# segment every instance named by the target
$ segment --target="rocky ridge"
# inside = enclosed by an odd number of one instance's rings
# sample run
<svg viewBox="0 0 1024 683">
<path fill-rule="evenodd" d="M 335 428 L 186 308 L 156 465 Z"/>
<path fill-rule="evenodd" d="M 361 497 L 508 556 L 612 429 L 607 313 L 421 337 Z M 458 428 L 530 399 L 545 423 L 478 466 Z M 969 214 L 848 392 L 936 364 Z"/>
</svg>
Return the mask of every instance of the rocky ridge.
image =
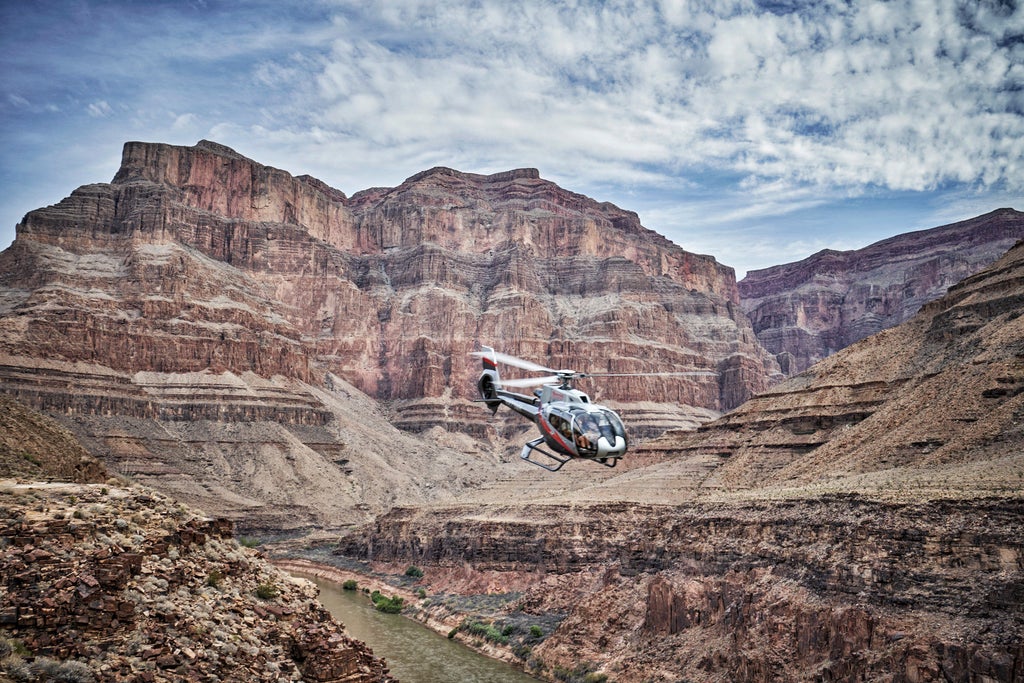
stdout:
<svg viewBox="0 0 1024 683">
<path fill-rule="evenodd" d="M 697 502 L 685 507 L 634 503 L 480 505 L 424 510 L 398 509 L 378 519 L 372 530 L 343 538 L 337 553 L 388 568 L 413 563 L 425 571 L 422 585 L 432 603 L 419 618 L 449 626 L 467 617 L 452 613 L 446 595 L 490 595 L 504 600 L 504 607 L 483 617 L 496 630 L 561 614 L 557 626 L 539 642 L 512 652 L 525 669 L 550 681 L 585 662 L 615 682 L 686 679 L 696 681 L 839 680 L 1019 680 L 1024 673 L 1022 586 L 1024 511 L 1022 500 L 883 502 L 855 496 L 734 503 Z"/>
<path fill-rule="evenodd" d="M 27 408 L 13 399 L 0 396 L 0 478 L 22 478 L 30 480 L 53 480 L 84 483 L 101 483 L 108 478 L 107 471 L 98 460 L 86 451 L 73 435 L 53 420 Z"/>
<path fill-rule="evenodd" d="M 592 483 L 558 489 L 556 482 L 517 490 L 507 482 L 461 499 L 458 505 L 397 509 L 339 541 L 338 558 L 394 566 L 412 562 L 425 570 L 429 593 L 516 593 L 492 620 L 498 629 L 523 614 L 563 614 L 558 626 L 539 643 L 517 651 L 526 666 L 552 679 L 583 660 L 611 680 L 769 681 L 773 680 L 1024 681 L 1024 314 L 1024 241 L 987 269 L 961 282 L 906 323 L 856 343 L 695 432 L 668 433 L 638 450 L 653 462 Z"/>
<path fill-rule="evenodd" d="M 718 463 L 701 485 L 710 492 L 816 487 L 820 490 L 867 492 L 895 497 L 977 497 L 1013 495 L 1024 489 L 1024 318 L 1024 242 L 1020 242 L 990 267 L 950 288 L 945 296 L 924 306 L 915 319 L 856 343 L 725 416 L 695 438 L 676 433 L 648 446 L 675 454 L 676 464 L 662 466 L 666 471 L 710 458 Z"/>
<path fill-rule="evenodd" d="M 1024 239 L 1024 213 L 1005 207 L 978 217 L 945 226 L 898 235 L 855 251 L 824 250 L 804 260 L 748 273 L 738 284 L 742 309 L 750 318 L 759 341 L 776 356 L 787 375 L 797 374 L 829 355 L 861 339 L 911 319 L 923 305 L 940 297 L 949 287 L 994 262 L 1019 239 Z"/>
<path fill-rule="evenodd" d="M 338 683 L 384 683 L 391 680 L 385 663 L 359 642 L 352 640 L 316 599 L 316 586 L 276 570 L 257 552 L 234 541 L 230 522 L 208 518 L 160 494 L 138 487 L 59 483 L 20 483 L 0 481 L 0 647 L 3 651 L 0 674 L 5 680 L 148 681 L 318 681 Z"/>
</svg>

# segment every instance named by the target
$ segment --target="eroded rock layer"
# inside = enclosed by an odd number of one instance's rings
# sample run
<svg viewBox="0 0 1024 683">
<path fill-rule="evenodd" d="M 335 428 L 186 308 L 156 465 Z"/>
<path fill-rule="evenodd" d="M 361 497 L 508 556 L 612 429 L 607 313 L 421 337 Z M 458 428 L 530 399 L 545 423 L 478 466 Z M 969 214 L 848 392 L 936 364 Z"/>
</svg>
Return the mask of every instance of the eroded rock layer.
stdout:
<svg viewBox="0 0 1024 683">
<path fill-rule="evenodd" d="M 30 212 L 18 227 L 17 240 L 0 258 L 0 390 L 56 417 L 112 465 L 208 509 L 263 528 L 323 525 L 385 509 L 395 500 L 440 500 L 482 480 L 495 460 L 457 445 L 459 435 L 491 438 L 510 429 L 472 402 L 480 362 L 469 355 L 481 342 L 552 367 L 616 373 L 710 369 L 718 375 L 623 377 L 581 387 L 640 420 L 637 437 L 706 422 L 781 377 L 774 359 L 761 348 L 739 306 L 733 271 L 709 257 L 689 253 L 641 226 L 636 214 L 563 190 L 529 168 L 484 176 L 435 167 L 395 187 L 368 190 L 349 197 L 317 180 L 261 165 L 215 143 L 204 141 L 192 147 L 132 142 L 125 145 L 121 167 L 112 182 L 82 186 L 58 204 Z M 415 456 L 441 440 L 462 452 L 442 449 L 425 471 Z M 393 423 L 410 432 L 444 431 L 426 444 L 396 434 Z M 354 394 L 360 392 L 387 403 L 387 417 Z"/>
<path fill-rule="evenodd" d="M 886 491 L 887 495 L 986 496 L 1024 490 L 1024 246 L 1022 241 L 988 268 L 950 288 L 945 296 L 928 304 L 912 320 L 857 343 L 740 407 L 694 438 L 682 434 L 667 436 L 649 447 L 673 452 L 682 463 L 689 457 L 717 456 L 722 463 L 702 485 L 727 490 L 815 486 L 822 490 Z"/>
<path fill-rule="evenodd" d="M 45 339 L 48 358 L 102 362 L 118 371 L 251 371 L 265 377 L 277 374 L 305 381 L 331 370 L 377 399 L 415 399 L 439 396 L 448 388 L 457 399 L 471 394 L 474 363 L 468 354 L 481 340 L 556 368 L 588 363 L 588 370 L 622 372 L 679 368 L 720 370 L 721 379 L 689 378 L 668 383 L 660 379 L 610 381 L 607 391 L 624 402 L 662 395 L 666 401 L 727 410 L 765 386 L 776 368 L 757 346 L 744 317 L 735 310 L 738 298 L 732 271 L 707 256 L 691 254 L 641 226 L 635 214 L 564 190 L 527 169 L 486 176 L 439 168 L 415 175 L 397 188 L 368 191 L 350 199 L 317 181 L 263 166 L 205 140 L 193 148 L 129 142 L 114 182 L 81 187 L 59 204 L 27 214 L 5 259 L 5 311 L 20 316 L 26 327 L 5 341 L 10 353 L 37 352 Z"/>
<path fill-rule="evenodd" d="M 522 487 L 515 498 L 511 481 L 455 506 L 395 510 L 340 541 L 339 555 L 398 567 L 411 562 L 424 569 L 431 590 L 441 593 L 520 593 L 494 623 L 519 623 L 519 614 L 561 615 L 556 628 L 528 650 L 516 650 L 528 667 L 554 679 L 580 662 L 618 682 L 685 679 L 694 681 L 859 680 L 913 681 L 982 680 L 1017 682 L 1024 676 L 1024 247 L 1023 241 L 988 268 L 956 285 L 908 322 L 859 342 L 694 432 L 667 433 L 636 452 L 654 463 L 571 488 Z"/>
<path fill-rule="evenodd" d="M 932 229 L 898 235 L 855 251 L 822 251 L 804 260 L 748 273 L 739 285 L 743 310 L 749 315 L 760 342 L 776 356 L 787 375 L 799 373 L 829 355 L 861 339 L 910 319 L 924 304 L 941 296 L 950 286 L 990 265 L 1018 240 L 1024 238 L 1024 213 L 1006 208 L 964 221 Z"/>
<path fill-rule="evenodd" d="M 377 520 L 370 531 L 345 538 L 337 552 L 399 567 L 409 562 L 425 570 L 424 589 L 431 593 L 514 593 L 520 596 L 495 620 L 498 629 L 523 615 L 564 614 L 555 632 L 519 655 L 522 666 L 551 680 L 586 661 L 610 679 L 624 683 L 654 680 L 730 681 L 867 680 L 926 681 L 955 680 L 1017 681 L 1024 673 L 1024 503 L 1021 499 L 903 503 L 871 501 L 853 495 L 782 501 L 653 506 L 630 502 L 568 505 L 471 506 L 423 510 L 396 510 Z"/>
</svg>

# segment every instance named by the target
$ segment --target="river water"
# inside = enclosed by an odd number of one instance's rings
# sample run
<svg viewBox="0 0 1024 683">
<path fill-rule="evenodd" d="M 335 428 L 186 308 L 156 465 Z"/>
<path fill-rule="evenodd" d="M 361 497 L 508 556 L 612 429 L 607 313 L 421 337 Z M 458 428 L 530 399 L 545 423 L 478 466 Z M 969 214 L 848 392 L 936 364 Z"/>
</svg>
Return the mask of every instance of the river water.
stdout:
<svg viewBox="0 0 1024 683">
<path fill-rule="evenodd" d="M 350 635 L 370 646 L 376 656 L 386 659 L 392 675 L 402 683 L 537 683 L 535 679 L 507 664 L 481 655 L 461 644 L 451 640 L 408 618 L 395 614 L 386 614 L 375 609 L 367 596 L 358 591 L 345 591 L 339 584 L 319 578 L 302 575 L 314 582 L 320 589 L 320 600 L 327 610 L 344 625 Z"/>
</svg>

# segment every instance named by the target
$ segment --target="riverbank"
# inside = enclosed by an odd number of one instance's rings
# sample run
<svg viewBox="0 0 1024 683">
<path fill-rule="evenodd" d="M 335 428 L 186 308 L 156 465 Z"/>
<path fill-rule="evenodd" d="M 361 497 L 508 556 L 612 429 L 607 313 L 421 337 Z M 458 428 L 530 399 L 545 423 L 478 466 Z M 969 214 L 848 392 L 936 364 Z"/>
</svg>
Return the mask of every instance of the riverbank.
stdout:
<svg viewBox="0 0 1024 683">
<path fill-rule="evenodd" d="M 495 594 L 470 597 L 430 593 L 428 579 L 415 580 L 404 586 L 397 583 L 406 581 L 403 568 L 380 566 L 372 573 L 358 571 L 308 559 L 291 557 L 278 557 L 271 560 L 278 568 L 291 573 L 325 579 L 341 586 L 350 581 L 356 582 L 358 590 L 368 592 L 378 591 L 383 595 L 403 598 L 404 604 L 402 615 L 487 657 L 504 662 L 540 680 L 554 680 L 543 676 L 540 666 L 529 657 L 531 645 L 538 643 L 553 627 L 526 623 L 502 612 L 502 607 L 513 601 L 515 596 L 510 594 Z"/>
</svg>

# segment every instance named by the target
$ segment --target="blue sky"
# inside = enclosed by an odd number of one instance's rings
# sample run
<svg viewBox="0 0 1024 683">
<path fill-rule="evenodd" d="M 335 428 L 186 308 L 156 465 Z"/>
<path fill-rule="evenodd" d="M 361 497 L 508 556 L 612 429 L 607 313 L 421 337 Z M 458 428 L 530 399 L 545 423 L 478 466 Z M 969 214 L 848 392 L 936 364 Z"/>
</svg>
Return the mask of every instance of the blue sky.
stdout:
<svg viewBox="0 0 1024 683">
<path fill-rule="evenodd" d="M 837 1 L 667 0 L 661 2 L 359 1 L 0 1 L 0 249 L 14 238 L 14 226 L 28 210 L 58 202 L 81 184 L 111 181 L 128 139 L 189 145 L 205 138 L 225 144 L 252 159 L 297 174 L 308 173 L 349 194 L 373 186 L 394 186 L 415 173 L 438 164 L 480 174 L 528 166 L 567 189 L 638 212 L 642 222 L 690 251 L 712 254 L 738 273 L 804 258 L 823 248 L 854 249 L 894 234 L 949 223 L 1007 205 L 1024 211 L 1024 9 L 1006 0 Z"/>
</svg>

